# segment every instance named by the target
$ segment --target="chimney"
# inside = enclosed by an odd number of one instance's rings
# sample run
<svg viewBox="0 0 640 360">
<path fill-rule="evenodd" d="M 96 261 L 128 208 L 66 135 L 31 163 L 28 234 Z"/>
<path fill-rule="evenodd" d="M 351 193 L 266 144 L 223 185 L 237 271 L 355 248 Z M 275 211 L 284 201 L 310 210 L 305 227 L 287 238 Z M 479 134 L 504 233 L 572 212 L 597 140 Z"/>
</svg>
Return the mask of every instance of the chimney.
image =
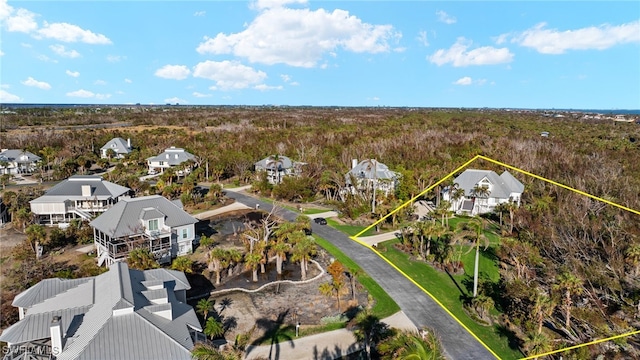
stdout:
<svg viewBox="0 0 640 360">
<path fill-rule="evenodd" d="M 89 185 L 82 185 L 82 196 L 85 197 L 90 197 L 91 195 L 91 186 Z"/>
<path fill-rule="evenodd" d="M 358 162 L 358 160 L 356 159 L 352 159 L 352 169 L 353 169 L 357 166 Z"/>
<path fill-rule="evenodd" d="M 166 154 L 166 158 L 169 159 L 169 154 Z"/>
<path fill-rule="evenodd" d="M 128 148 L 131 148 L 131 141 L 129 137 L 127 140 L 127 144 Z"/>
<path fill-rule="evenodd" d="M 54 316 L 51 322 L 50 326 L 50 330 L 52 353 L 57 354 L 62 353 L 63 345 L 63 338 L 61 316 Z"/>
</svg>

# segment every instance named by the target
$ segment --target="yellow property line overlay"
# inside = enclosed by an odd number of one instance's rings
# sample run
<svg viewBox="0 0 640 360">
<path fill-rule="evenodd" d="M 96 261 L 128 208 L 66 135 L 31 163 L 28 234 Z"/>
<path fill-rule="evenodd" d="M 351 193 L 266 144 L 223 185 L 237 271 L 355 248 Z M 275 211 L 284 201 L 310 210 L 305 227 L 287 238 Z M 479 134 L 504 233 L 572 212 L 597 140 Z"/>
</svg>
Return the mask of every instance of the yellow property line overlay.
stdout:
<svg viewBox="0 0 640 360">
<path fill-rule="evenodd" d="M 459 172 L 478 159 L 486 160 L 487 161 L 549 183 L 585 196 L 635 214 L 640 215 L 640 211 L 632 209 L 627 207 L 568 186 L 521 169 L 478 154 L 468 161 L 432 185 L 369 226 L 350 238 L 362 245 L 370 249 L 418 287 L 429 296 L 469 333 L 499 360 L 501 358 L 480 339 L 463 323 L 429 292 L 380 253 L 373 247 L 359 239 L 361 235 L 397 212 L 430 191 L 450 177 Z M 521 360 L 532 359 L 595 344 L 633 335 L 640 333 L 640 330 L 631 332 L 568 347 L 520 359 Z"/>
</svg>

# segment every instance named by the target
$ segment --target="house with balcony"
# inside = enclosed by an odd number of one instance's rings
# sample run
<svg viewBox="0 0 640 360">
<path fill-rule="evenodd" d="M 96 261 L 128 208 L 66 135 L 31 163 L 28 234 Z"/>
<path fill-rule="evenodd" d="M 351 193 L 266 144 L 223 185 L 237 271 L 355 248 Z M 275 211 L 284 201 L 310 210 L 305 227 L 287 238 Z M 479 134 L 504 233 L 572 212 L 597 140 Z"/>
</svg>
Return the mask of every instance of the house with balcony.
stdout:
<svg viewBox="0 0 640 360">
<path fill-rule="evenodd" d="M 400 174 L 390 170 L 388 166 L 374 159 L 369 159 L 358 162 L 357 159 L 352 159 L 352 169 L 345 174 L 346 191 L 354 194 L 360 192 L 369 191 L 374 188 L 378 191 L 383 192 L 386 196 L 394 192 L 399 183 Z"/>
<path fill-rule="evenodd" d="M 124 199 L 89 223 L 94 231 L 94 242 L 96 247 L 99 265 L 105 264 L 110 265 L 119 261 L 124 261 L 132 250 L 140 248 L 148 249 L 160 263 L 167 263 L 177 256 L 189 254 L 193 249 L 193 243 L 196 238 L 195 229 L 195 224 L 199 221 L 184 211 L 179 200 L 171 201 L 159 195 Z"/>
<path fill-rule="evenodd" d="M 281 155 L 272 155 L 259 161 L 254 164 L 255 172 L 259 178 L 262 174 L 266 172 L 267 179 L 270 183 L 275 185 L 280 184 L 285 177 L 290 176 L 299 176 L 302 171 L 302 167 L 306 163 L 293 161 L 289 157 Z"/>
<path fill-rule="evenodd" d="M 117 137 L 107 142 L 100 150 L 100 154 L 101 158 L 111 158 L 122 159 L 132 151 L 131 140 L 127 138 L 126 142 L 123 138 Z"/>
<path fill-rule="evenodd" d="M 11 304 L 19 310 L 19 321 L 5 329 L 0 336 L 0 340 L 7 343 L 3 349 L 4 359 L 55 359 L 59 360 L 74 359 L 192 359 L 191 351 L 198 339 L 203 340 L 202 329 L 193 307 L 186 303 L 186 292 L 191 287 L 184 273 L 162 268 L 142 271 L 129 269 L 125 262 L 112 264 L 107 272 L 93 277 L 74 279 L 53 278 L 42 280 L 16 296 Z"/>
<path fill-rule="evenodd" d="M 473 216 L 492 212 L 498 204 L 510 202 L 519 206 L 524 189 L 524 185 L 506 170 L 501 175 L 489 170 L 467 169 L 453 180 L 453 185 L 444 188 L 442 192 L 442 200 L 448 201 L 452 204 L 450 210 L 457 214 L 464 214 Z"/>
<path fill-rule="evenodd" d="M 182 148 L 178 148 L 171 146 L 157 156 L 147 158 L 148 169 L 148 173 L 151 174 L 163 173 L 167 168 L 176 167 L 178 175 L 188 174 L 192 170 L 192 166 L 189 162 L 189 160 L 194 160 L 195 156 Z"/>
<path fill-rule="evenodd" d="M 38 223 L 47 225 L 64 224 L 76 218 L 90 220 L 98 214 L 105 212 L 122 199 L 128 197 L 131 189 L 105 180 L 101 176 L 91 175 L 74 175 L 51 188 L 42 196 L 30 201 L 31 212 L 35 215 Z"/>
<path fill-rule="evenodd" d="M 2 149 L 0 152 L 0 174 L 30 174 L 36 171 L 41 158 L 38 156 L 26 150 L 8 149 Z"/>
</svg>

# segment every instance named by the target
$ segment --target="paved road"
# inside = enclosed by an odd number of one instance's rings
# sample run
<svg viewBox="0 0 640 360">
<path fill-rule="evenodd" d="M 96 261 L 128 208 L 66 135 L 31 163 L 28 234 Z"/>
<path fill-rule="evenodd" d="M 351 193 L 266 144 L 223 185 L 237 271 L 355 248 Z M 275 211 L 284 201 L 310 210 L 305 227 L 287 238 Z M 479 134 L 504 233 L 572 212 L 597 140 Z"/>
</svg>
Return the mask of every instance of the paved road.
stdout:
<svg viewBox="0 0 640 360">
<path fill-rule="evenodd" d="M 435 330 L 440 338 L 448 359 L 461 360 L 496 359 L 491 353 L 426 294 L 371 250 L 350 239 L 347 235 L 331 227 L 316 224 L 312 222 L 312 229 L 314 233 L 330 242 L 359 264 L 363 270 L 373 278 L 397 303 L 405 314 L 419 327 L 426 326 Z M 273 205 L 241 193 L 228 191 L 227 196 L 254 208 L 258 203 L 261 209 L 271 211 Z M 292 222 L 299 215 L 291 211 L 282 208 L 277 215 Z"/>
</svg>

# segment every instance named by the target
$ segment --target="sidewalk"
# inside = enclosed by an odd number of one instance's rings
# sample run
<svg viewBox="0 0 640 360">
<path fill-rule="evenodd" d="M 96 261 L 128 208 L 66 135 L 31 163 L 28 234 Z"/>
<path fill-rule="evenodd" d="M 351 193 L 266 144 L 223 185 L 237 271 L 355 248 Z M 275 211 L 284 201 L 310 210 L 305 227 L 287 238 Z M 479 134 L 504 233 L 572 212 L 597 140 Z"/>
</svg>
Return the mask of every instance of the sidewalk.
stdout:
<svg viewBox="0 0 640 360">
<path fill-rule="evenodd" d="M 309 359 L 317 360 L 322 359 L 337 359 L 361 349 L 361 345 L 356 340 L 352 332 L 345 329 L 340 329 L 324 333 L 294 339 L 282 343 L 252 347 L 247 348 L 245 359 L 251 360 L 264 359 L 294 359 L 298 360 Z M 411 320 L 401 311 L 381 321 L 392 327 L 404 330 L 414 331 L 418 330 Z"/>
<path fill-rule="evenodd" d="M 398 237 L 399 231 L 392 231 L 390 232 L 385 233 L 369 236 L 361 236 L 357 238 L 360 241 L 370 246 L 376 245 L 381 242 L 389 240 L 395 239 Z"/>
<path fill-rule="evenodd" d="M 212 210 L 204 211 L 204 212 L 193 215 L 196 219 L 200 220 L 208 218 L 223 213 L 232 211 L 237 210 L 251 209 L 251 208 L 239 202 L 234 202 L 234 203 Z"/>
</svg>

